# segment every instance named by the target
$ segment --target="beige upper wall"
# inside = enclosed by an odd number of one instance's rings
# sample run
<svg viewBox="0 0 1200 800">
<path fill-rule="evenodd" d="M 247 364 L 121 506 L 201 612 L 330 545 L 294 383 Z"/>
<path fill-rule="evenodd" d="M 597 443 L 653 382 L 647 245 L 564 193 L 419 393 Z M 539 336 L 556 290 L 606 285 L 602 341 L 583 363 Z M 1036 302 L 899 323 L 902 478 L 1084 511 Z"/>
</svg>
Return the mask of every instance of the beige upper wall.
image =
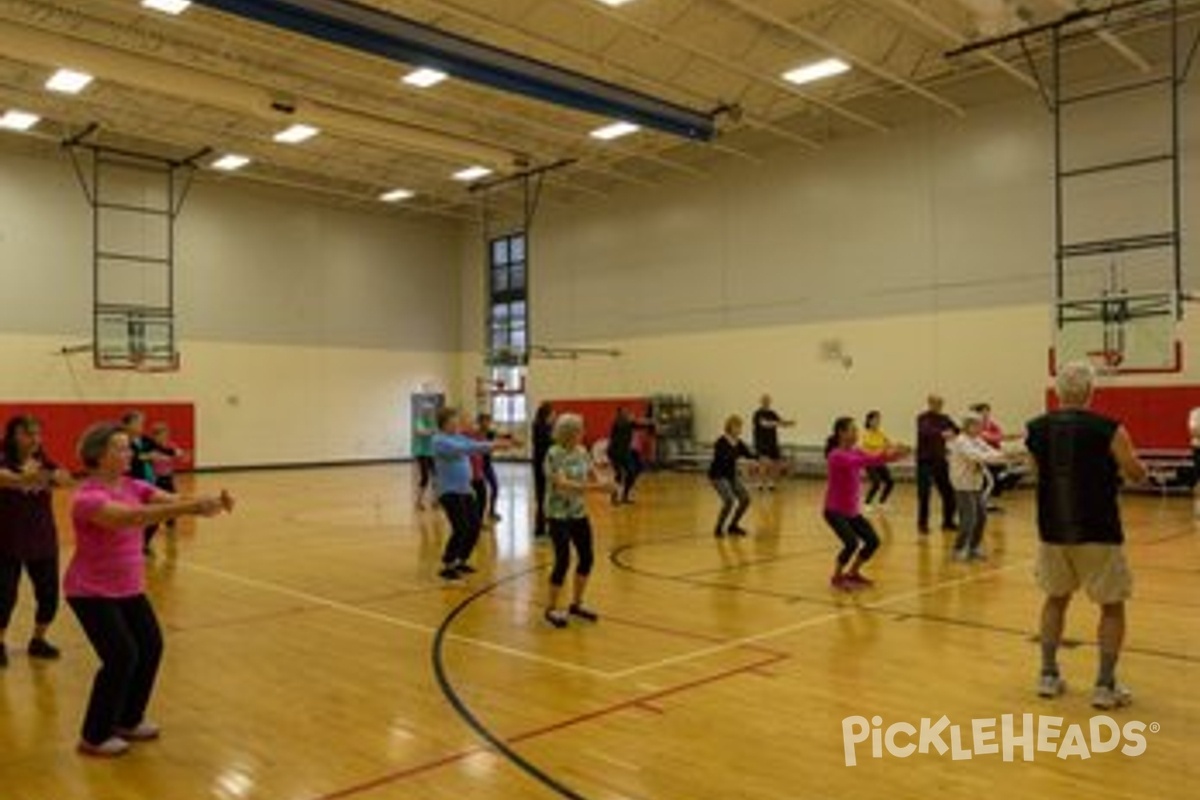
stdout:
<svg viewBox="0 0 1200 800">
<path fill-rule="evenodd" d="M 536 344 L 615 345 L 626 353 L 616 361 L 532 362 L 531 387 L 535 397 L 608 396 L 663 391 L 691 394 L 697 403 L 701 436 L 716 432 L 725 413 L 751 411 L 760 391 L 773 391 L 780 406 L 799 417 L 800 426 L 788 435 L 802 441 L 819 441 L 834 415 L 881 407 L 902 436 L 928 390 L 944 391 L 956 411 L 975 400 L 990 399 L 1009 422 L 1037 412 L 1043 405 L 1051 331 L 1053 206 L 1051 118 L 1035 96 L 971 111 L 964 120 L 937 113 L 892 134 L 864 136 L 812 155 L 782 149 L 761 167 L 734 162 L 707 179 L 680 179 L 655 190 L 636 190 L 568 210 L 546 207 L 531 239 L 532 323 Z M 1116 194 L 1100 181 L 1082 185 L 1077 200 L 1076 236 L 1116 234 L 1113 223 L 1130 216 L 1151 230 L 1167 185 L 1163 174 L 1149 171 L 1119 175 Z M 1072 156 L 1077 164 L 1145 151 L 1123 149 L 1135 132 L 1151 133 L 1154 114 L 1144 102 L 1096 111 L 1071 122 L 1083 130 Z M 1200 137 L 1192 124 L 1200 93 L 1193 85 L 1185 104 L 1185 231 L 1200 228 Z M 842 340 L 856 360 L 846 371 L 819 360 L 819 346 L 828 337 Z M 463 338 L 468 347 L 482 347 L 484 309 L 467 305 Z M 464 286 L 483 286 L 481 250 L 468 265 Z M 1085 265 L 1080 286 L 1097 285 L 1108 265 Z M 1186 250 L 1191 285 L 1198 285 L 1194 243 Z M 464 365 L 465 378 L 481 370 L 477 358 Z M 1191 368 L 1168 381 L 1200 378 Z"/>
<path fill-rule="evenodd" d="M 459 335 L 462 227 L 432 218 L 369 213 L 322 204 L 303 194 L 265 190 L 244 182 L 201 180 L 189 196 L 177 226 L 176 298 L 179 336 L 184 339 L 330 347 L 457 351 Z M 56 160 L 6 152 L 0 144 L 0 295 L 23 300 L 7 309 L 0 323 L 0 332 L 89 334 L 91 326 L 91 213 L 65 156 Z M 157 246 L 153 226 L 128 219 L 117 233 L 123 249 Z M 138 202 L 137 190 L 123 194 L 122 201 Z"/>
</svg>

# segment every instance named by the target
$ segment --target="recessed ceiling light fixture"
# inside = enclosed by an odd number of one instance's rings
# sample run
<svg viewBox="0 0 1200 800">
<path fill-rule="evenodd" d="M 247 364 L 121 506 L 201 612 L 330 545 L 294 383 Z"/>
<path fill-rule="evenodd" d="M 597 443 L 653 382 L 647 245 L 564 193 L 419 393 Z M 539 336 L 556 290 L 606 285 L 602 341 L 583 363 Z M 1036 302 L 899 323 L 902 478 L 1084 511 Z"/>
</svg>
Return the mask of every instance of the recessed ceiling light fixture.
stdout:
<svg viewBox="0 0 1200 800">
<path fill-rule="evenodd" d="M 71 69 L 60 69 L 45 83 L 45 88 L 51 91 L 67 94 L 77 94 L 89 85 L 94 79 L 92 75 Z"/>
<path fill-rule="evenodd" d="M 298 144 L 304 142 L 317 136 L 320 132 L 319 128 L 304 124 L 295 124 L 279 132 L 273 137 L 276 142 L 288 144 Z"/>
<path fill-rule="evenodd" d="M 419 88 L 429 88 L 442 82 L 448 78 L 448 74 L 442 71 L 430 68 L 419 68 L 409 73 L 402 78 L 403 83 Z"/>
<path fill-rule="evenodd" d="M 176 16 L 183 13 L 191 4 L 191 0 L 142 0 L 141 4 L 143 7 Z"/>
<path fill-rule="evenodd" d="M 227 172 L 232 172 L 240 169 L 252 162 L 250 158 L 242 155 L 232 154 L 227 154 L 214 161 L 210 166 L 214 169 Z"/>
<path fill-rule="evenodd" d="M 453 174 L 453 179 L 463 182 L 472 182 L 491 175 L 493 171 L 487 167 L 479 166 L 474 166 L 461 170 Z"/>
<path fill-rule="evenodd" d="M 851 68 L 849 64 L 837 58 L 829 58 L 796 68 L 784 73 L 782 77 L 793 84 L 805 84 L 847 72 Z"/>
<path fill-rule="evenodd" d="M 27 131 L 34 127 L 40 120 L 39 116 L 35 114 L 14 109 L 6 111 L 3 115 L 0 115 L 0 129 L 15 131 Z"/>
<path fill-rule="evenodd" d="M 410 199 L 416 195 L 413 191 L 406 189 L 395 189 L 379 195 L 379 199 L 384 202 L 391 203 L 396 203 Z"/>
<path fill-rule="evenodd" d="M 630 135 L 640 130 L 640 126 L 630 123 L 621 121 L 605 126 L 591 132 L 590 137 L 604 141 L 608 141 Z"/>
</svg>

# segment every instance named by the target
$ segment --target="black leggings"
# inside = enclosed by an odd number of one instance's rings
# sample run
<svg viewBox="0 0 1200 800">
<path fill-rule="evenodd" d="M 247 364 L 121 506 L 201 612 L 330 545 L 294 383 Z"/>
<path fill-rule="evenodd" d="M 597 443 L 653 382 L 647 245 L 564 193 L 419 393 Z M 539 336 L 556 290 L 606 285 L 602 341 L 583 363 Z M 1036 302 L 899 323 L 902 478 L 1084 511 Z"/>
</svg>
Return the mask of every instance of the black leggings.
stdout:
<svg viewBox="0 0 1200 800">
<path fill-rule="evenodd" d="M 609 458 L 614 470 L 614 474 L 619 490 L 620 499 L 628 500 L 641 471 L 640 459 L 635 451 L 631 451 L 623 453 L 610 453 Z"/>
<path fill-rule="evenodd" d="M 36 625 L 49 625 L 55 618 L 59 604 L 59 572 L 57 555 L 46 559 L 26 560 L 0 558 L 0 631 L 8 628 L 17 601 L 20 576 L 23 568 L 33 584 L 37 607 L 35 621 Z"/>
<path fill-rule="evenodd" d="M 464 563 L 468 560 L 479 538 L 481 519 L 475 496 L 467 494 L 443 494 L 438 498 L 451 527 L 451 534 L 445 546 L 442 561 L 447 566 Z"/>
<path fill-rule="evenodd" d="M 861 515 L 850 517 L 826 510 L 823 517 L 843 544 L 843 549 L 838 553 L 837 561 L 839 565 L 844 566 L 850 562 L 857 552 L 861 562 L 869 561 L 880 545 L 879 537 L 869 522 Z"/>
<path fill-rule="evenodd" d="M 134 729 L 141 723 L 152 692 L 163 651 L 161 632 L 151 604 L 145 595 L 119 599 L 70 597 L 68 601 L 101 662 L 101 667 L 95 677 L 82 730 L 82 738 L 91 745 L 99 745 L 116 733 L 117 729 Z"/>
<path fill-rule="evenodd" d="M 887 464 L 867 468 L 867 472 L 870 482 L 870 487 L 865 502 L 871 504 L 875 499 L 881 488 L 883 492 L 879 494 L 879 503 L 886 503 L 894 487 L 894 480 Z"/>
<path fill-rule="evenodd" d="M 419 470 L 419 488 L 422 492 L 428 488 L 434 476 L 435 472 L 434 459 L 430 456 L 423 456 L 417 456 L 417 462 Z"/>
<path fill-rule="evenodd" d="M 554 564 L 549 582 L 554 586 L 559 587 L 563 585 L 570 567 L 572 544 L 579 555 L 575 573 L 581 577 L 588 577 L 594 565 L 593 534 L 588 517 L 568 519 L 549 519 L 549 532 L 554 548 Z"/>
<path fill-rule="evenodd" d="M 499 491 L 498 478 L 493 462 L 489 459 L 484 462 L 483 476 L 488 488 L 488 493 L 487 506 L 484 513 L 495 516 L 496 505 Z"/>
<path fill-rule="evenodd" d="M 547 487 L 547 479 L 543 465 L 544 462 L 539 461 L 535 458 L 533 469 L 535 489 L 535 501 L 536 505 L 534 535 L 540 537 L 546 534 L 546 519 L 544 509 Z"/>
</svg>

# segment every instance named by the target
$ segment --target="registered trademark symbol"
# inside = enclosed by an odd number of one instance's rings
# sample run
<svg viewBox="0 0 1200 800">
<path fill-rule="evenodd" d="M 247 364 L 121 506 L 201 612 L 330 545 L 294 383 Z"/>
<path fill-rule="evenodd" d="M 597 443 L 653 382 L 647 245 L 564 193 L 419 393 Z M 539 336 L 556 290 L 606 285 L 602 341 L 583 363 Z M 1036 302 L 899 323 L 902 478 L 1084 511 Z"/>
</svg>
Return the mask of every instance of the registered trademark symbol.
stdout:
<svg viewBox="0 0 1200 800">
<path fill-rule="evenodd" d="M 1161 729 L 1161 724 L 1154 722 L 1149 725 L 1149 731 L 1152 733 L 1158 733 Z"/>
</svg>

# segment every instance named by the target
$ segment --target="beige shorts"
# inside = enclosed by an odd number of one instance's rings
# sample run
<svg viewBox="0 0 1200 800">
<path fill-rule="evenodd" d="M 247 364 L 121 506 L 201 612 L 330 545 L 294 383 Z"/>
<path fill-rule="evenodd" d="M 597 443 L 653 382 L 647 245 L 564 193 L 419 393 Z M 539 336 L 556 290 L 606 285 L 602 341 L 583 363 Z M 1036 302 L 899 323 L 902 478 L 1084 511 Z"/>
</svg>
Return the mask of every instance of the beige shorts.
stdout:
<svg viewBox="0 0 1200 800">
<path fill-rule="evenodd" d="M 1036 573 L 1039 586 L 1050 597 L 1061 597 L 1070 595 L 1082 588 L 1095 603 L 1102 605 L 1121 603 L 1132 595 L 1132 576 L 1121 545 L 1091 543 L 1064 545 L 1041 543 L 1038 551 Z"/>
</svg>

